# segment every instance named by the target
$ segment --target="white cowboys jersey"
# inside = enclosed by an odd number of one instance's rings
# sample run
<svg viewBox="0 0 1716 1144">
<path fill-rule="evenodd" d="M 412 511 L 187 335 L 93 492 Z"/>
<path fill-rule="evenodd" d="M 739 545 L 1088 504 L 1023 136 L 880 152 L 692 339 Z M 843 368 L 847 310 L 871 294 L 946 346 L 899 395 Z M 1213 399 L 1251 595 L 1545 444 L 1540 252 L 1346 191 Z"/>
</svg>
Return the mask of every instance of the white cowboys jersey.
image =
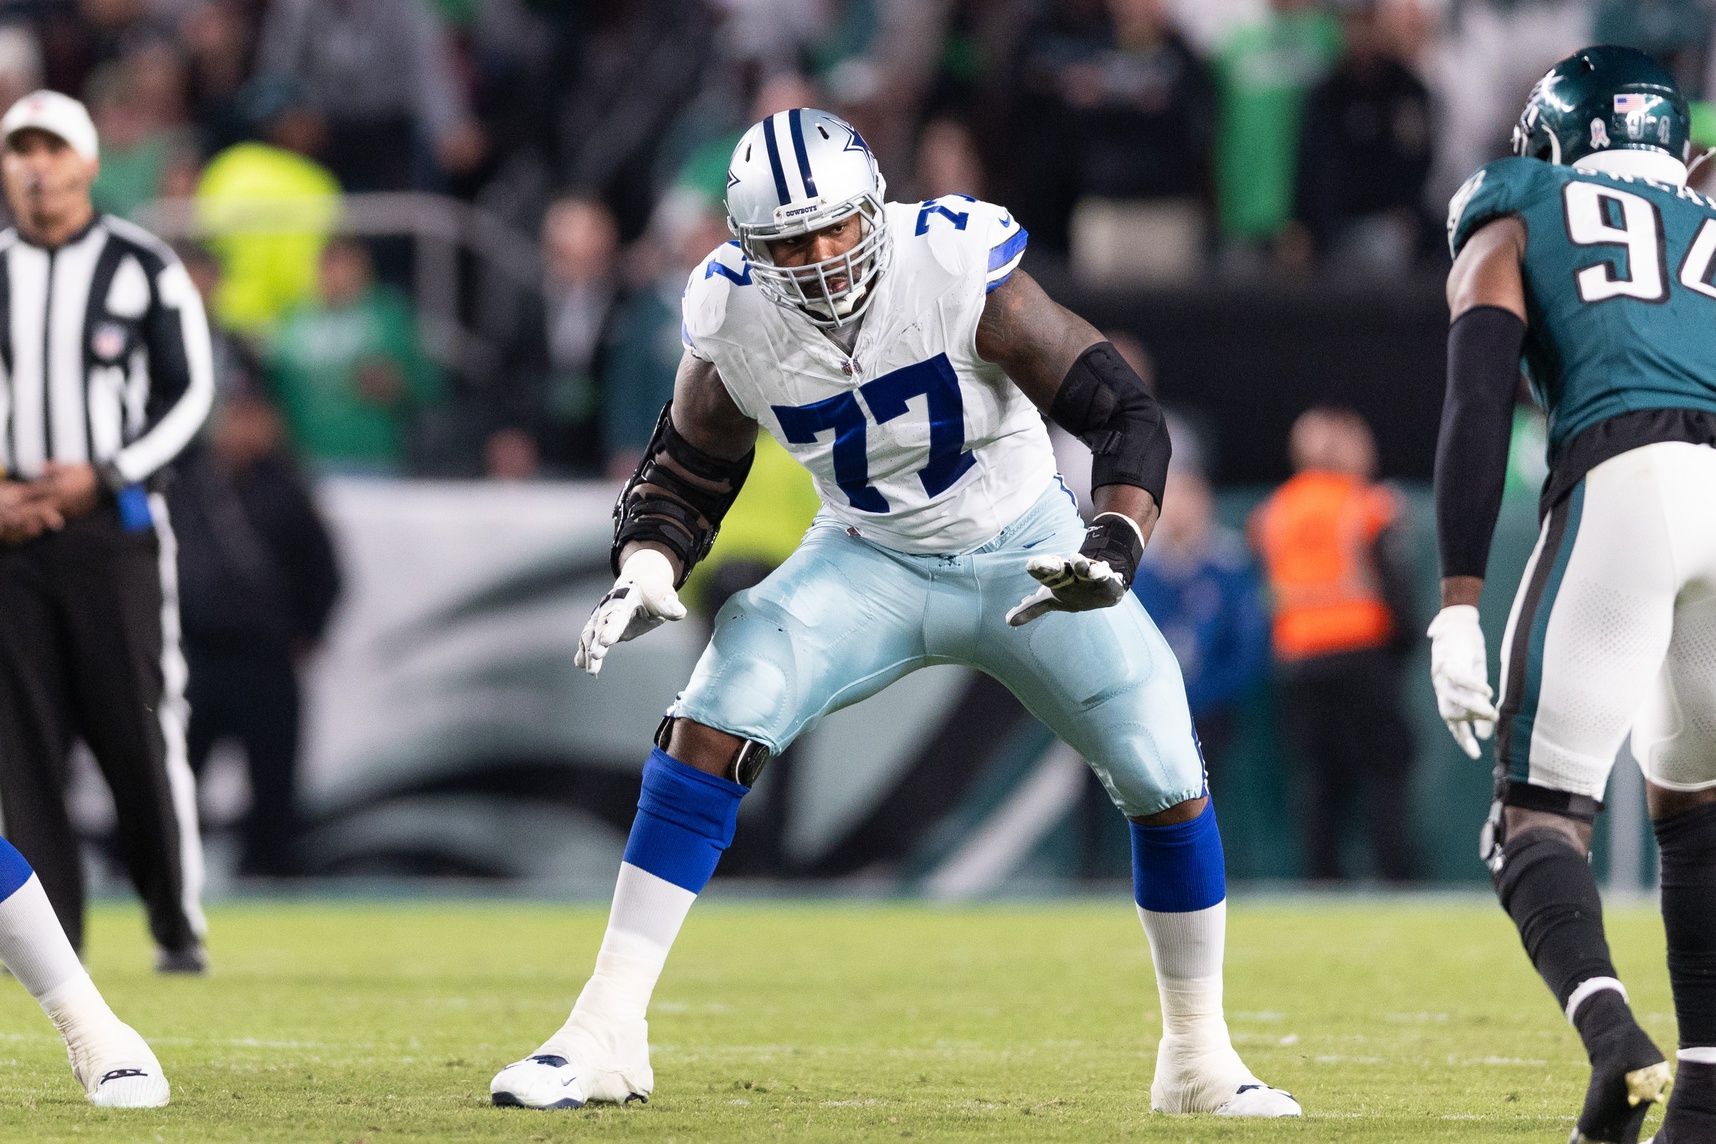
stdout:
<svg viewBox="0 0 1716 1144">
<path fill-rule="evenodd" d="M 982 546 L 1033 504 L 1056 474 L 1053 450 L 1038 410 L 998 367 L 979 358 L 974 338 L 988 293 L 1015 272 L 1028 236 L 1004 208 L 962 196 L 949 196 L 919 204 L 888 203 L 885 208 L 894 254 L 892 265 L 879 279 L 850 356 L 801 314 L 770 301 L 751 283 L 748 263 L 736 241 L 720 246 L 692 273 L 684 300 L 684 340 L 692 355 L 713 363 L 737 406 L 771 433 L 812 475 L 829 516 L 884 546 L 914 554 L 958 554 Z"/>
</svg>

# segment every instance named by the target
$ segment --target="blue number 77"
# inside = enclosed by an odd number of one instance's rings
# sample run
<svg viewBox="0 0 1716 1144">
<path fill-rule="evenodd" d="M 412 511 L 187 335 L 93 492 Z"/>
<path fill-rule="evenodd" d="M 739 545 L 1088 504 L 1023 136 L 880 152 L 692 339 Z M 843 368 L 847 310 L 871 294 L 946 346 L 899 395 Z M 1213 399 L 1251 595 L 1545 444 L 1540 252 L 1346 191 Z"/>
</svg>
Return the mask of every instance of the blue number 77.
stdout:
<svg viewBox="0 0 1716 1144">
<path fill-rule="evenodd" d="M 957 376 L 945 354 L 938 354 L 932 359 L 896 370 L 861 385 L 857 391 L 879 425 L 906 414 L 910 398 L 925 396 L 930 424 L 929 459 L 917 475 L 926 493 L 933 497 L 948 489 L 975 464 L 974 457 L 964 449 L 963 403 Z M 836 481 L 854 508 L 875 514 L 889 511 L 888 502 L 878 489 L 868 483 L 867 423 L 856 394 L 849 392 L 802 406 L 771 406 L 789 443 L 812 444 L 821 432 L 834 431 L 833 459 Z"/>
</svg>

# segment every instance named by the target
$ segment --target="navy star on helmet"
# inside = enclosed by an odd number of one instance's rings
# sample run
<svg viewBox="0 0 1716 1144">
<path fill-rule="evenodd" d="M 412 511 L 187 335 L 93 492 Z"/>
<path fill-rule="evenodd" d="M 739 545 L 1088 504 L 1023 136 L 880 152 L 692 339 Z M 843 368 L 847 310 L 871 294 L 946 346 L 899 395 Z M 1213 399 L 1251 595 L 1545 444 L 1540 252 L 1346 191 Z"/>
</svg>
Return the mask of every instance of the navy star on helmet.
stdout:
<svg viewBox="0 0 1716 1144">
<path fill-rule="evenodd" d="M 1515 154 L 1566 166 L 1597 152 L 1628 149 L 1659 150 L 1684 163 L 1689 157 L 1691 128 L 1687 103 L 1673 75 L 1650 56 L 1636 49 L 1595 45 L 1558 62 L 1533 88 L 1511 138 Z"/>
<path fill-rule="evenodd" d="M 725 201 L 729 224 L 750 263 L 753 281 L 773 302 L 799 311 L 818 326 L 834 329 L 862 315 L 875 296 L 874 285 L 890 264 L 892 252 L 883 206 L 886 184 L 867 145 L 853 126 L 827 111 L 798 107 L 769 116 L 744 132 L 730 162 Z M 856 244 L 843 254 L 793 268 L 774 263 L 768 243 L 821 229 L 856 215 L 864 230 Z"/>
</svg>

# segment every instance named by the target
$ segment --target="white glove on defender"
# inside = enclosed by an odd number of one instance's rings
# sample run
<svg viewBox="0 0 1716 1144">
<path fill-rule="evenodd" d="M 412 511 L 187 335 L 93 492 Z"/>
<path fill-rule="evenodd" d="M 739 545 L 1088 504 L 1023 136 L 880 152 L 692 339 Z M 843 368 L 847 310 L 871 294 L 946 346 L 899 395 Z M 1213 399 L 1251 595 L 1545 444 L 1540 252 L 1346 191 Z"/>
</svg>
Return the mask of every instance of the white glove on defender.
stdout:
<svg viewBox="0 0 1716 1144">
<path fill-rule="evenodd" d="M 1441 609 L 1426 631 L 1431 640 L 1431 676 L 1440 715 L 1458 744 L 1470 758 L 1477 759 L 1480 755 L 1479 740 L 1489 739 L 1499 715 L 1492 702 L 1493 692 L 1487 677 L 1487 652 L 1476 606 L 1455 605 Z"/>
<path fill-rule="evenodd" d="M 641 549 L 627 558 L 613 587 L 594 609 L 580 636 L 574 663 L 593 676 L 599 675 L 606 653 L 614 645 L 637 637 L 668 621 L 676 621 L 685 617 L 687 611 L 675 592 L 673 567 L 666 556 L 654 549 Z"/>
</svg>

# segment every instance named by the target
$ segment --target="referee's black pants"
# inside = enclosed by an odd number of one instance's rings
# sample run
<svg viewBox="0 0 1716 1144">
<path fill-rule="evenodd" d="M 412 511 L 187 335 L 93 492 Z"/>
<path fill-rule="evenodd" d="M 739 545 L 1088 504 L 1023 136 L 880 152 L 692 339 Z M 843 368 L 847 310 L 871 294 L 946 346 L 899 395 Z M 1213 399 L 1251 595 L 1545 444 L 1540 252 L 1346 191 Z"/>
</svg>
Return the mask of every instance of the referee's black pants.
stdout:
<svg viewBox="0 0 1716 1144">
<path fill-rule="evenodd" d="M 4 834 L 33 865 L 73 945 L 82 949 L 84 880 L 79 840 L 68 817 L 66 794 L 71 747 L 80 738 L 89 746 L 114 796 L 119 852 L 146 906 L 151 932 L 159 946 L 178 951 L 200 940 L 204 927 L 199 901 L 203 872 L 193 779 L 185 758 L 184 663 L 180 655 L 171 534 L 156 498 L 156 525 L 126 529 L 112 504 L 67 523 L 64 529 L 18 546 L 0 546 L 0 812 Z"/>
</svg>

